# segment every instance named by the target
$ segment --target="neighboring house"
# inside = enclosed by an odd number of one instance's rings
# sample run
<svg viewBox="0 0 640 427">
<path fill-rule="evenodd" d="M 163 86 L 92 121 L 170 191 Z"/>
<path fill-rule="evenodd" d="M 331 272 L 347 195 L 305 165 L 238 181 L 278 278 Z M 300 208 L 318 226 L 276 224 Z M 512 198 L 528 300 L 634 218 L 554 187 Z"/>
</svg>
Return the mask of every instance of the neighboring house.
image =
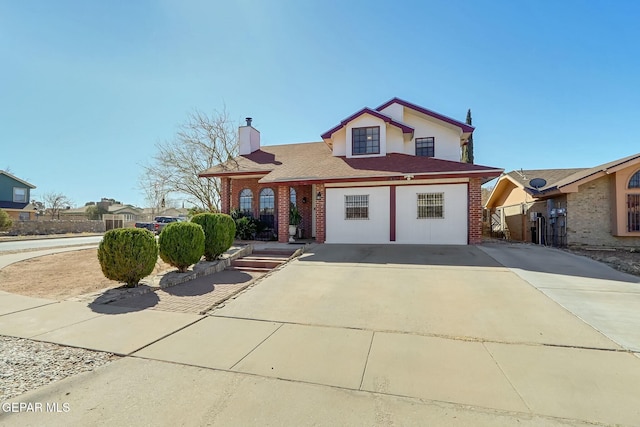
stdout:
<svg viewBox="0 0 640 427">
<path fill-rule="evenodd" d="M 102 201 L 97 204 L 107 211 L 108 215 L 123 215 L 119 218 L 126 222 L 130 222 L 139 220 L 143 218 L 143 209 L 127 204 L 119 204 L 121 203 L 112 204 L 109 202 Z M 77 208 L 60 210 L 60 219 L 79 220 L 85 220 L 89 217 L 87 211 L 89 207 L 97 205 L 87 205 Z"/>
<path fill-rule="evenodd" d="M 216 177 L 221 179 L 221 211 L 227 213 L 234 209 L 239 209 L 271 225 L 280 242 L 288 242 L 289 206 L 294 202 L 302 216 L 302 236 L 326 243 L 409 243 L 432 244 L 476 244 L 481 242 L 482 224 L 481 184 L 502 174 L 502 169 L 460 162 L 461 148 L 475 129 L 471 126 L 394 97 L 376 109 L 365 108 L 350 116 L 322 135 L 323 142 L 260 146 L 260 132 L 252 127 L 250 118 L 239 130 L 239 157 L 202 172 L 199 177 Z"/>
<path fill-rule="evenodd" d="M 37 187 L 25 181 L 18 178 L 7 172 L 0 170 L 0 208 L 6 211 L 10 217 L 16 220 L 28 220 L 35 219 L 38 210 L 30 204 L 30 191 Z"/>
<path fill-rule="evenodd" d="M 503 233 L 507 239 L 542 243 L 559 246 L 570 245 L 640 246 L 640 153 L 591 168 L 512 171 L 500 177 L 485 205 L 492 217 L 492 230 Z"/>
</svg>

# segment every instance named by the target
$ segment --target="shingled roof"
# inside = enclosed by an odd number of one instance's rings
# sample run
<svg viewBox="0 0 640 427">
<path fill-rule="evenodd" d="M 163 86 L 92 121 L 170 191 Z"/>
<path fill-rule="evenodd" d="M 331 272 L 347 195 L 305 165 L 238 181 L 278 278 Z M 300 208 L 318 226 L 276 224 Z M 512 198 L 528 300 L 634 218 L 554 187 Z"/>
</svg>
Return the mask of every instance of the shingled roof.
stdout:
<svg viewBox="0 0 640 427">
<path fill-rule="evenodd" d="M 416 179 L 421 176 L 426 178 L 451 176 L 493 178 L 499 175 L 503 170 L 490 167 L 444 160 L 434 158 L 392 153 L 380 157 L 348 158 L 341 156 L 333 156 L 331 149 L 323 142 L 265 146 L 251 154 L 239 156 L 224 164 L 215 166 L 201 173 L 199 177 L 247 176 L 256 175 L 261 177 L 259 181 L 263 183 L 306 182 L 320 182 L 369 179 L 376 178 L 402 177 L 406 175 L 413 175 Z"/>
<path fill-rule="evenodd" d="M 570 168 L 568 169 L 549 169 L 527 170 L 518 170 L 512 171 L 506 174 L 509 177 L 523 188 L 531 193 L 536 193 L 555 186 L 560 181 L 579 172 L 586 170 L 586 168 Z M 530 181 L 537 178 L 543 179 L 546 181 L 546 185 L 537 190 L 530 185 Z"/>
</svg>

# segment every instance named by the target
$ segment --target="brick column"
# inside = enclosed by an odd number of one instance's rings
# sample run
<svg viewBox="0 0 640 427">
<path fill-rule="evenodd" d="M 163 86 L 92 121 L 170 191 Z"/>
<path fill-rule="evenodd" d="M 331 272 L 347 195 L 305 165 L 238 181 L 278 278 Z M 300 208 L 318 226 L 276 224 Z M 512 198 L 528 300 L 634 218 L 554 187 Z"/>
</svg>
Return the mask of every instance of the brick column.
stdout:
<svg viewBox="0 0 640 427">
<path fill-rule="evenodd" d="M 473 245 L 482 243 L 482 213 L 481 190 L 481 182 L 479 178 L 471 178 L 468 184 L 468 243 Z"/>
<path fill-rule="evenodd" d="M 321 200 L 316 200 L 316 243 L 324 243 L 326 238 L 326 217 L 325 213 L 326 209 L 326 193 L 325 189 L 324 184 L 316 184 L 316 193 L 321 193 Z M 313 197 L 317 197 L 314 193 Z"/>
<path fill-rule="evenodd" d="M 220 196 L 221 200 L 220 212 L 227 214 L 231 213 L 230 212 L 230 206 L 231 184 L 231 179 L 224 177 L 220 178 L 221 182 L 221 192 Z"/>
<path fill-rule="evenodd" d="M 278 234 L 278 242 L 285 243 L 289 241 L 289 234 L 288 230 L 289 226 L 289 207 L 290 203 L 289 192 L 289 186 L 283 185 L 277 186 L 277 210 Z"/>
</svg>

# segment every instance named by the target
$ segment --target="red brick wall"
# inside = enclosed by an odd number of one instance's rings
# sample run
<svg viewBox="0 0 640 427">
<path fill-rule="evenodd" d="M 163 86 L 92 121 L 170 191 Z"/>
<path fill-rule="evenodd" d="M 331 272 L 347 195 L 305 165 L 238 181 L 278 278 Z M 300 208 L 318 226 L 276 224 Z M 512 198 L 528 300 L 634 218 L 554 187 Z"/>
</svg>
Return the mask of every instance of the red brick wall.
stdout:
<svg viewBox="0 0 640 427">
<path fill-rule="evenodd" d="M 481 182 L 479 178 L 471 178 L 468 187 L 468 208 L 469 212 L 468 217 L 468 243 L 472 245 L 479 244 L 482 242 L 482 213 L 481 190 Z"/>
<path fill-rule="evenodd" d="M 226 214 L 230 214 L 230 192 L 231 188 L 230 178 L 226 178 L 222 177 L 221 180 L 221 212 Z"/>
<path fill-rule="evenodd" d="M 311 185 L 305 185 L 303 186 L 294 186 L 296 193 L 296 205 L 302 217 L 302 222 L 300 226 L 302 230 L 302 238 L 311 238 L 312 230 L 312 202 Z M 306 197 L 306 203 L 302 202 Z"/>
<path fill-rule="evenodd" d="M 316 201 L 316 242 L 320 243 L 324 243 L 326 237 L 326 233 L 325 229 L 326 225 L 325 219 L 326 201 L 326 193 L 325 189 L 324 184 L 316 184 L 316 192 L 321 192 L 321 200 Z"/>
<path fill-rule="evenodd" d="M 285 243 L 289 241 L 289 207 L 290 203 L 289 192 L 289 186 L 282 185 L 277 187 L 277 201 L 276 206 L 278 221 L 278 242 Z"/>
</svg>

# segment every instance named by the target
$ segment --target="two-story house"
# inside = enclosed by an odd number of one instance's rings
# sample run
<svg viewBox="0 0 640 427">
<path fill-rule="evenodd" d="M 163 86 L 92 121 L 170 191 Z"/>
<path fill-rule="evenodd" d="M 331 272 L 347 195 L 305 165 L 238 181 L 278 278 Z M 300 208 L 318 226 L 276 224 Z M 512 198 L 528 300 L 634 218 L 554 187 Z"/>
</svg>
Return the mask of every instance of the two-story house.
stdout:
<svg viewBox="0 0 640 427">
<path fill-rule="evenodd" d="M 314 237 L 317 242 L 341 243 L 477 244 L 481 242 L 482 224 L 481 184 L 502 174 L 502 169 L 460 162 L 461 149 L 475 129 L 471 126 L 400 99 L 395 98 L 374 109 L 364 108 L 321 135 L 322 142 L 261 146 L 259 131 L 251 125 L 251 118 L 239 130 L 239 156 L 228 162 L 201 172 L 200 177 L 216 177 L 222 179 L 221 211 L 227 213 L 234 209 L 239 209 L 274 225 L 280 242 L 288 241 L 289 205 L 294 202 L 302 216 L 303 237 Z"/>
<path fill-rule="evenodd" d="M 35 186 L 14 176 L 6 171 L 0 170 L 0 209 L 5 210 L 14 220 L 28 220 L 35 219 L 36 211 L 30 204 L 31 197 L 30 192 Z"/>
</svg>

